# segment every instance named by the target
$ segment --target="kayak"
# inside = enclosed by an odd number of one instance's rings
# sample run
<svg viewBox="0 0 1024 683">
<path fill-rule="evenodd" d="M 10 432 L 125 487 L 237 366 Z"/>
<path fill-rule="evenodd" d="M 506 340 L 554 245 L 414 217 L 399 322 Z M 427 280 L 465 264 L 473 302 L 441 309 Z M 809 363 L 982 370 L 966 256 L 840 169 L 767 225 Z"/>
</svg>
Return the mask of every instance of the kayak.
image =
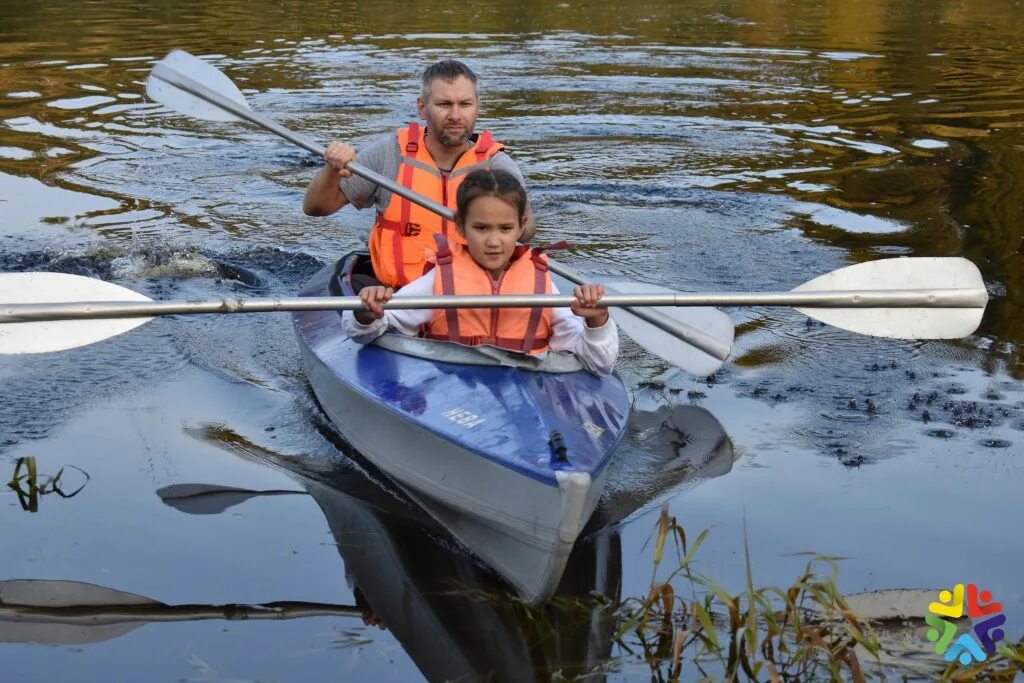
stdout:
<svg viewBox="0 0 1024 683">
<path fill-rule="evenodd" d="M 308 378 L 321 407 L 344 438 L 368 460 L 398 484 L 467 547 L 510 583 L 524 601 L 534 604 L 546 601 L 557 588 L 572 548 L 600 499 L 612 454 L 626 430 L 631 400 L 623 381 L 615 374 L 598 377 L 582 369 L 572 354 L 549 352 L 543 359 L 489 347 L 471 347 L 390 333 L 365 346 L 348 338 L 339 311 L 303 311 L 292 315 Z M 366 254 L 353 253 L 315 274 L 299 296 L 353 296 L 353 281 L 369 271 Z"/>
</svg>

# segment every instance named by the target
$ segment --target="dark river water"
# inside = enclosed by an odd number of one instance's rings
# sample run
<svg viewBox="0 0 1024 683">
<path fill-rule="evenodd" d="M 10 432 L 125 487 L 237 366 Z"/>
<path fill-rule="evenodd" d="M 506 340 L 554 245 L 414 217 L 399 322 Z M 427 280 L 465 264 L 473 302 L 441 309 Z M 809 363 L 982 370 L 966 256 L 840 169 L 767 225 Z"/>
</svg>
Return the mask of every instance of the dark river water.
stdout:
<svg viewBox="0 0 1024 683">
<path fill-rule="evenodd" d="M 980 267 L 992 300 L 977 334 L 957 342 L 902 342 L 870 338 L 815 324 L 790 309 L 733 309 L 738 336 L 731 361 L 711 379 L 687 377 L 626 340 L 619 371 L 635 394 L 633 424 L 612 465 L 608 492 L 551 608 L 526 612 L 501 583 L 347 447 L 315 405 L 287 314 L 161 319 L 111 341 L 59 354 L 0 357 L 0 467 L 12 476 L 20 458 L 35 457 L 40 482 L 62 470 L 59 490 L 33 496 L 8 487 L 0 497 L 0 603 L 33 589 L 52 605 L 150 604 L 147 619 L 93 624 L 0 622 L 0 678 L 12 681 L 544 680 L 566 678 L 649 680 L 651 670 L 641 654 L 614 640 L 618 603 L 648 594 L 657 511 L 664 501 L 691 535 L 712 526 L 696 566 L 732 591 L 743 588 L 744 523 L 756 583 L 788 586 L 804 567 L 806 550 L 840 557 L 839 588 L 849 594 L 885 589 L 941 589 L 972 581 L 989 589 L 1003 604 L 1009 639 L 1024 636 L 1020 482 L 1024 480 L 1024 241 L 1024 6 L 1013 2 L 720 0 L 557 3 L 239 2 L 0 2 L 0 271 L 49 270 L 102 277 L 160 299 L 291 295 L 321 266 L 364 241 L 373 216 L 349 208 L 326 219 L 301 214 L 302 192 L 321 164 L 300 148 L 245 124 L 193 122 L 145 99 L 144 81 L 153 62 L 178 46 L 206 58 L 239 83 L 253 108 L 322 143 L 336 138 L 359 145 L 412 119 L 421 69 L 444 55 L 465 59 L 481 75 L 482 126 L 508 145 L 527 178 L 543 242 L 568 238 L 578 249 L 562 259 L 595 278 L 636 280 L 687 291 L 783 290 L 847 264 L 893 256 L 966 256 Z M 286 603 L 285 619 L 224 619 L 269 603 Z"/>
</svg>

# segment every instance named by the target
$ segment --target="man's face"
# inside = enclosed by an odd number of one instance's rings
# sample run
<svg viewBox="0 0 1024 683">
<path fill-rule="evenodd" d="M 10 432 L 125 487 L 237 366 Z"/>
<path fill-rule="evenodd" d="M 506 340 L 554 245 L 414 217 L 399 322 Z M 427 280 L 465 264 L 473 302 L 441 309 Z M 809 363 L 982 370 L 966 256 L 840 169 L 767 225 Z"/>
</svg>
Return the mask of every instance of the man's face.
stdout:
<svg viewBox="0 0 1024 683">
<path fill-rule="evenodd" d="M 458 147 L 466 143 L 473 131 L 479 111 L 479 102 L 474 84 L 464 76 L 459 76 L 453 82 L 448 82 L 441 78 L 434 79 L 431 83 L 426 101 L 421 97 L 417 101 L 419 115 L 426 122 L 429 135 L 446 146 Z"/>
</svg>

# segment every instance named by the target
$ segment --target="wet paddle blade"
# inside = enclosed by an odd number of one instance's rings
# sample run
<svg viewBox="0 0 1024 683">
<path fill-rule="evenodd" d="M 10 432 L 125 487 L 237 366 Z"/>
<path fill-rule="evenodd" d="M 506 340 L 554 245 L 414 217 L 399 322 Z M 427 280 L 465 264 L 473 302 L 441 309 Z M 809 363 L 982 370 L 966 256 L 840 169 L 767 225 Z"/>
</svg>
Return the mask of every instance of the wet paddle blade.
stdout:
<svg viewBox="0 0 1024 683">
<path fill-rule="evenodd" d="M 955 257 L 917 257 L 887 259 L 865 262 L 830 272 L 795 288 L 793 292 L 857 290 L 879 290 L 976 289 L 982 294 L 980 306 L 970 308 L 796 308 L 804 315 L 833 326 L 866 335 L 902 339 L 944 339 L 961 338 L 972 334 L 981 322 L 987 298 L 983 279 L 977 267 L 967 259 Z"/>
<path fill-rule="evenodd" d="M 79 320 L 11 323 L 0 325 L 0 354 L 42 353 L 65 350 L 94 343 L 130 330 L 148 322 L 152 318 Z M 13 304 L 106 301 L 151 301 L 148 297 L 115 284 L 96 279 L 61 273 L 38 272 L 34 273 L 0 273 L 0 305 Z"/>
<path fill-rule="evenodd" d="M 715 356 L 649 323 L 621 308 L 611 308 L 610 314 L 620 328 L 640 345 L 653 354 L 697 377 L 702 377 L 712 374 L 724 364 L 724 359 Z M 669 308 L 659 308 L 656 313 L 708 337 L 724 348 L 731 349 L 734 338 L 734 325 L 728 314 L 714 307 Z M 604 285 L 606 292 L 620 294 L 659 293 L 673 293 L 671 289 L 638 282 L 621 282 Z"/>
<path fill-rule="evenodd" d="M 239 117 L 192 94 L 172 84 L 160 77 L 161 73 L 175 75 L 189 79 L 235 102 L 245 108 L 250 109 L 244 97 L 234 83 L 223 73 L 209 64 L 182 50 L 173 50 L 162 60 L 155 65 L 146 83 L 146 91 L 149 98 L 181 114 L 200 119 L 214 121 L 242 121 Z"/>
</svg>

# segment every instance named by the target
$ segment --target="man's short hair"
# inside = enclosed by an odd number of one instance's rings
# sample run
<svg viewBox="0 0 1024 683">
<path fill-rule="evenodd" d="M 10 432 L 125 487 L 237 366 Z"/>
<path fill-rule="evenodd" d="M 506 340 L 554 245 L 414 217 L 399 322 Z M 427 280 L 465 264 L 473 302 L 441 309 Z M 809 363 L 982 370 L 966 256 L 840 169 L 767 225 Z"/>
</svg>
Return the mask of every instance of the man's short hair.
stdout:
<svg viewBox="0 0 1024 683">
<path fill-rule="evenodd" d="M 431 84 L 437 79 L 441 79 L 450 84 L 460 77 L 466 77 L 472 82 L 475 88 L 478 80 L 476 74 L 463 62 L 453 59 L 446 59 L 435 63 L 427 68 L 423 73 L 421 81 L 421 97 L 425 102 L 428 98 Z"/>
</svg>

